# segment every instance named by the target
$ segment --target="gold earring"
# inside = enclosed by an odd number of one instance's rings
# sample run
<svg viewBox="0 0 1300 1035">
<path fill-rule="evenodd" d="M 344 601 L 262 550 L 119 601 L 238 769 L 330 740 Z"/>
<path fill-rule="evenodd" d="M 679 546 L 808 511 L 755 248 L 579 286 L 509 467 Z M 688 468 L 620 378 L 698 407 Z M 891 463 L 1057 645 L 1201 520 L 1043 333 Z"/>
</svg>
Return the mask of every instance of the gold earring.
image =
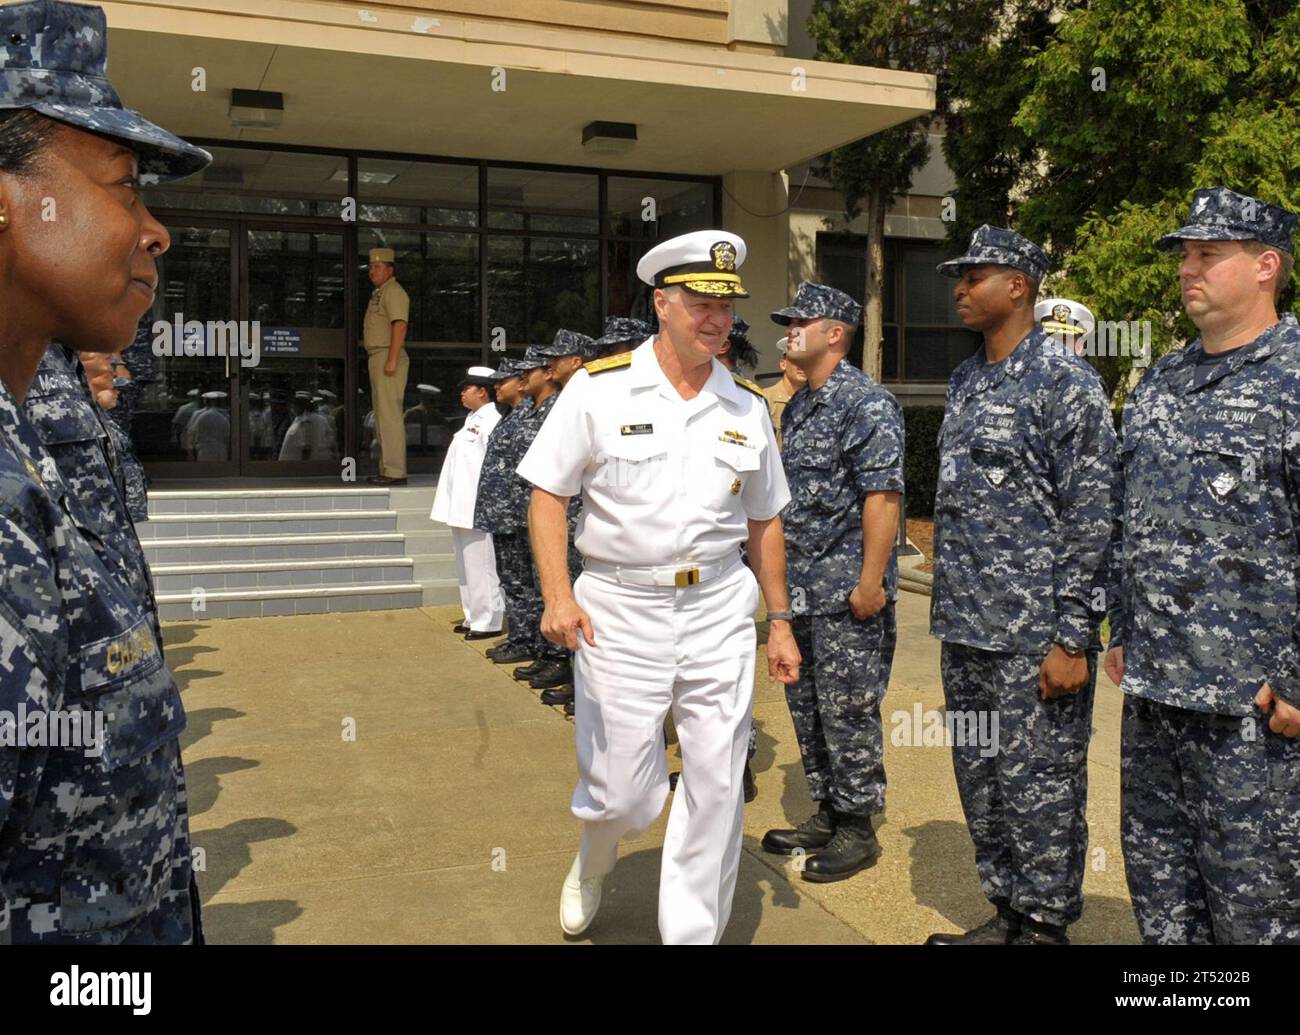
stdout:
<svg viewBox="0 0 1300 1035">
<path fill-rule="evenodd" d="M 9 218 L 6 214 L 0 212 L 0 226 L 4 226 L 8 224 Z"/>
</svg>

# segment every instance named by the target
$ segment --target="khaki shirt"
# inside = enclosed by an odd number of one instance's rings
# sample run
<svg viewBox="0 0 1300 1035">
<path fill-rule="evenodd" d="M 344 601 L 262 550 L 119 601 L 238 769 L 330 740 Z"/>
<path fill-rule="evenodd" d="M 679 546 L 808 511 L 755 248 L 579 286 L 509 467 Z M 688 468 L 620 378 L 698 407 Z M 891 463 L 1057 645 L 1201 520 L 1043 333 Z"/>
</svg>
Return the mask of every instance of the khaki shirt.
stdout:
<svg viewBox="0 0 1300 1035">
<path fill-rule="evenodd" d="M 779 450 L 782 444 L 781 423 L 783 412 L 790 398 L 786 385 L 784 377 L 762 390 L 764 395 L 768 400 L 769 410 L 776 437 Z"/>
<path fill-rule="evenodd" d="M 367 353 L 386 351 L 391 347 L 391 324 L 395 321 L 409 321 L 410 300 L 406 291 L 394 277 L 373 290 L 363 323 L 363 343 Z"/>
</svg>

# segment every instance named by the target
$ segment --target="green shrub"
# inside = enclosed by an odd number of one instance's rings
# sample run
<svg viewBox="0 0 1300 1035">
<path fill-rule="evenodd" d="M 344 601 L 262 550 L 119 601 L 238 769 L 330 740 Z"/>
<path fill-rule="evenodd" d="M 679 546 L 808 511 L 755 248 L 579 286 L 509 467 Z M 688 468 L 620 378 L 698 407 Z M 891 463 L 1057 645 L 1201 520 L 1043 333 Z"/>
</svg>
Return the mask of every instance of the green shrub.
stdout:
<svg viewBox="0 0 1300 1035">
<path fill-rule="evenodd" d="M 903 406 L 905 429 L 905 449 L 904 470 L 906 501 L 906 516 L 911 517 L 932 517 L 939 467 L 939 460 L 937 440 L 944 413 L 943 406 Z"/>
</svg>

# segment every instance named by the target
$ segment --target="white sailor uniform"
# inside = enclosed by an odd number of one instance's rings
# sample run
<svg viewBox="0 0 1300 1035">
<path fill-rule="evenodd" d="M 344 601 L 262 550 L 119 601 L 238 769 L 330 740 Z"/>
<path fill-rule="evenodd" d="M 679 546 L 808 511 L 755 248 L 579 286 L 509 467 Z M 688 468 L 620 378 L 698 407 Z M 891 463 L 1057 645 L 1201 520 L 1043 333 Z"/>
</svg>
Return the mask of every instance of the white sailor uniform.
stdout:
<svg viewBox="0 0 1300 1035">
<path fill-rule="evenodd" d="M 491 535 L 473 528 L 473 514 L 480 476 L 489 436 L 501 418 L 496 405 L 490 402 L 469 414 L 463 426 L 453 437 L 438 479 L 431 519 L 447 524 L 451 529 L 458 583 L 465 624 L 474 632 L 498 631 L 503 627 L 504 600 L 499 581 Z"/>
</svg>

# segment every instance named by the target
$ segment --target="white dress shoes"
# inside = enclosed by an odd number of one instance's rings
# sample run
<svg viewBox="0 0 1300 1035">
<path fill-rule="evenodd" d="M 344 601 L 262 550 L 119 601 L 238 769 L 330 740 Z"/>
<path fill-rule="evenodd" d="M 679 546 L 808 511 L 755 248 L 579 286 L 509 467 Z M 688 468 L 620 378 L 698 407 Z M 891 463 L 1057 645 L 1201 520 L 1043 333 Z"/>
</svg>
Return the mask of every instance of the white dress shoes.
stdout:
<svg viewBox="0 0 1300 1035">
<path fill-rule="evenodd" d="M 560 924 L 564 933 L 570 936 L 577 936 L 584 932 L 593 921 L 600 904 L 603 876 L 580 879 L 580 857 L 576 857 L 563 886 L 560 904 Z"/>
</svg>

